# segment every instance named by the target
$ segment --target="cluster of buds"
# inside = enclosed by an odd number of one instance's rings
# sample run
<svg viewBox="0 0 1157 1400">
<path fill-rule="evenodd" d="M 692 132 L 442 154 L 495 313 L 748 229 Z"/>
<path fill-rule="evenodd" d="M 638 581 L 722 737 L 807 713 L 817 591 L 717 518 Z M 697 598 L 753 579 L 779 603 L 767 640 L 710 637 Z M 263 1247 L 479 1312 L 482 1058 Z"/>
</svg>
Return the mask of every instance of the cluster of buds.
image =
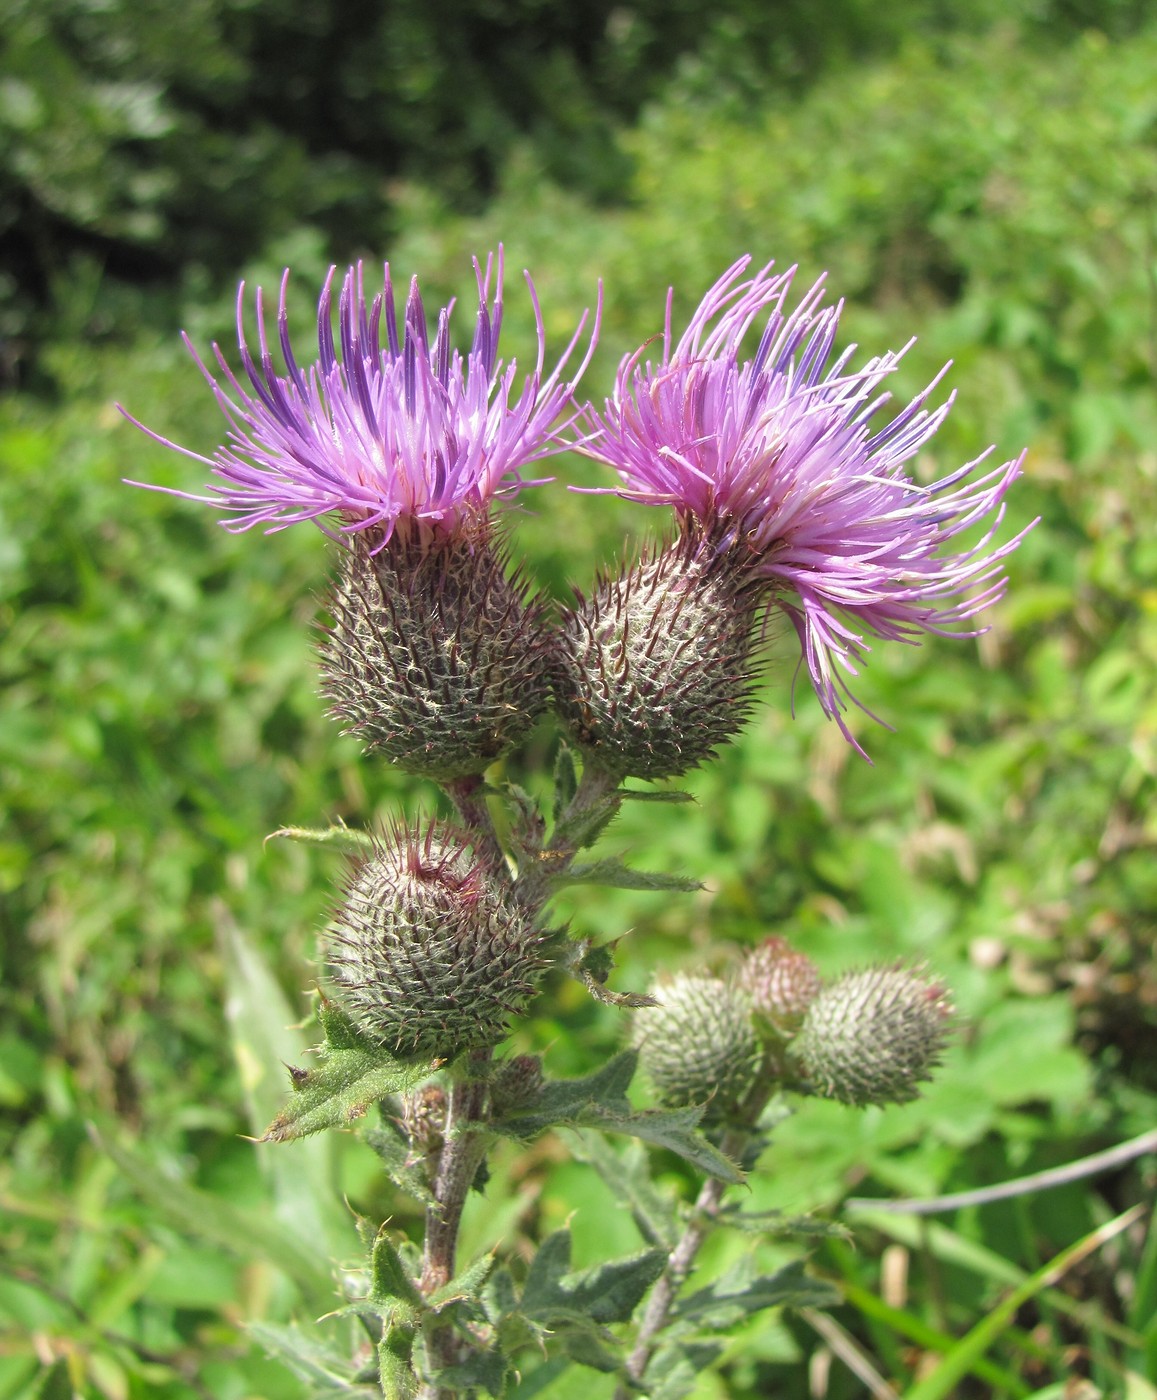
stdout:
<svg viewBox="0 0 1157 1400">
<path fill-rule="evenodd" d="M 317 521 L 341 546 L 320 661 L 330 713 L 371 752 L 446 787 L 475 783 L 552 706 L 588 765 L 609 780 L 679 776 L 736 734 L 748 710 L 768 615 L 778 609 L 793 623 L 820 705 L 859 750 L 846 721 L 848 686 L 874 640 L 957 631 L 1004 590 L 1003 562 L 1020 540 L 992 543 L 1021 459 L 974 473 L 982 458 L 931 484 L 916 484 L 906 466 L 939 429 L 952 401 L 927 407 L 937 382 L 873 430 L 898 353 L 849 369 L 853 348 L 832 358 L 841 305 L 824 308 L 822 279 L 788 311 L 792 277 L 739 260 L 712 287 L 677 341 L 668 304 L 657 364 L 642 350 L 625 358 L 602 410 L 574 398 L 597 342 L 602 297 L 579 365 L 563 375 L 585 336 L 586 313 L 556 367 L 547 374 L 544 320 L 528 273 L 537 331 L 537 362 L 523 378 L 497 354 L 503 307 L 503 254 L 475 266 L 478 306 L 470 350 L 452 348 L 448 305 L 430 326 L 415 278 L 399 318 L 390 269 L 371 298 L 361 264 L 345 273 L 335 309 L 333 270 L 318 301 L 318 360 L 302 370 L 289 340 L 286 273 L 277 308 L 278 370 L 258 289 L 256 351 L 246 338 L 244 286 L 236 307 L 242 376 L 215 347 L 217 370 L 197 360 L 230 424 L 227 443 L 203 461 L 217 480 L 199 500 L 223 510 L 233 530 Z M 327 941 L 327 958 L 341 999 L 362 1028 L 399 1056 L 443 1058 L 498 1042 L 532 993 L 543 964 L 543 938 L 500 860 L 448 826 L 398 830 L 353 871 Z M 937 1003 L 918 976 L 893 969 L 822 988 L 807 967 L 764 951 L 737 985 L 676 978 L 641 1040 L 662 1096 L 736 1108 L 769 1036 L 787 1045 L 815 1090 L 860 1103 L 893 1097 L 934 1058 Z M 556 619 L 509 566 L 495 507 L 527 486 L 531 464 L 570 448 L 608 465 L 624 498 L 673 510 L 676 536 L 609 575 Z M 863 1082 L 843 1074 L 841 1057 L 879 1051 L 908 1063 Z M 993 524 L 978 544 L 954 552 L 953 539 L 986 518 Z"/>
<path fill-rule="evenodd" d="M 814 964 L 780 937 L 771 937 L 751 951 L 734 979 L 702 974 L 678 976 L 654 989 L 657 1004 L 636 1013 L 633 1038 L 660 1101 L 672 1107 L 704 1105 L 705 1121 L 742 1125 L 758 1113 L 774 1090 L 782 1088 L 862 1107 L 911 1101 L 940 1060 L 952 1025 L 952 1008 L 943 984 L 922 970 L 896 965 L 853 971 L 825 983 Z"/>
</svg>

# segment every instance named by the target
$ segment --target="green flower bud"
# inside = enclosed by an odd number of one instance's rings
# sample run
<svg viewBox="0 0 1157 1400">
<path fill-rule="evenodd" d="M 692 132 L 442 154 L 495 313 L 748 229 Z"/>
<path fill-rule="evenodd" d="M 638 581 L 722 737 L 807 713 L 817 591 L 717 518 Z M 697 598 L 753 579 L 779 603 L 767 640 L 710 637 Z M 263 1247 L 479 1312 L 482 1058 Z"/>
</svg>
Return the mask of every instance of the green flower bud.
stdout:
<svg viewBox="0 0 1157 1400">
<path fill-rule="evenodd" d="M 714 550 L 701 536 L 690 532 L 614 579 L 601 579 L 591 599 L 578 598 L 576 606 L 564 615 L 558 642 L 556 705 L 579 745 L 611 773 L 654 779 L 679 775 L 697 765 L 738 732 L 748 712 L 754 671 L 752 633 L 759 607 L 757 591 L 731 555 Z"/>
<path fill-rule="evenodd" d="M 821 990 L 822 982 L 816 965 L 805 955 L 792 948 L 786 939 L 773 935 L 750 951 L 740 971 L 740 984 L 750 995 L 754 1012 L 758 1020 L 766 1023 L 778 1036 L 791 1036 L 797 1031 L 809 1006 Z"/>
<path fill-rule="evenodd" d="M 788 1050 L 811 1092 L 852 1105 L 903 1103 L 918 1097 L 918 1083 L 930 1078 L 932 1069 L 940 1062 L 954 1012 L 943 984 L 917 970 L 895 965 L 847 973 L 821 990 L 808 1008 L 800 1030 Z"/>
<path fill-rule="evenodd" d="M 639 1010 L 634 1017 L 632 1041 L 639 1048 L 641 1061 L 663 1103 L 673 1107 L 707 1104 L 706 1121 L 725 1120 L 753 1087 L 762 1053 L 753 1028 L 749 996 L 735 985 L 707 975 L 678 974 L 667 983 L 653 990 L 661 1004 Z"/>
<path fill-rule="evenodd" d="M 490 1101 L 495 1114 L 500 1117 L 507 1113 L 524 1107 L 535 1099 L 543 1085 L 542 1063 L 540 1057 L 529 1055 L 519 1055 L 503 1061 L 496 1066 L 490 1082 Z"/>
<path fill-rule="evenodd" d="M 425 830 L 399 828 L 378 844 L 372 856 L 354 868 L 326 939 L 327 956 L 339 999 L 364 1032 L 399 1057 L 451 1058 L 465 1049 L 495 1045 L 506 1035 L 508 1016 L 525 1008 L 544 963 L 540 953 L 541 935 L 520 910 L 505 885 L 475 858 L 466 837 L 443 823 L 434 823 Z"/>
<path fill-rule="evenodd" d="M 548 701 L 550 641 L 522 583 L 507 578 L 502 553 L 494 548 L 487 522 L 479 520 L 448 535 L 398 529 L 375 554 L 373 534 L 358 535 L 344 548 L 330 610 L 334 621 L 321 646 L 323 689 L 333 716 L 370 751 L 380 752 L 407 772 L 444 781 L 481 772 L 524 736 Z"/>
</svg>

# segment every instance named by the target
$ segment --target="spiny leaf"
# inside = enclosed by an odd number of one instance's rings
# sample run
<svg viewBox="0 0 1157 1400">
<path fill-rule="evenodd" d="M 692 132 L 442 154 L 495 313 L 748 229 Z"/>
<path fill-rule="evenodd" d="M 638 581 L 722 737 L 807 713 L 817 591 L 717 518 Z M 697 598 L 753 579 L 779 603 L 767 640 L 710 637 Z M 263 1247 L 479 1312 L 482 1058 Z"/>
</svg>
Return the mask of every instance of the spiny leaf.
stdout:
<svg viewBox="0 0 1157 1400">
<path fill-rule="evenodd" d="M 400 1062 L 389 1055 L 385 1050 L 359 1033 L 351 1021 L 332 1002 L 322 1001 L 319 1014 L 327 1039 L 320 1052 L 324 1062 L 316 1069 L 290 1068 L 292 1097 L 268 1128 L 260 1141 L 285 1142 L 330 1127 L 346 1127 L 364 1115 L 370 1106 L 388 1095 L 411 1089 L 428 1077 L 435 1066 L 428 1062 Z"/>
<path fill-rule="evenodd" d="M 480 1388 L 492 1396 L 500 1397 L 506 1393 L 505 1381 L 509 1366 L 508 1359 L 496 1350 L 477 1350 L 472 1353 L 466 1361 L 435 1371 L 431 1377 L 438 1394 L 465 1395 Z"/>
<path fill-rule="evenodd" d="M 482 1288 L 490 1274 L 495 1262 L 495 1256 L 491 1253 L 482 1256 L 464 1269 L 448 1283 L 431 1294 L 428 1302 L 435 1307 L 463 1299 L 478 1299 Z"/>
<path fill-rule="evenodd" d="M 286 827 L 278 829 L 266 837 L 266 841 L 280 838 L 325 845 L 330 845 L 355 853 L 372 851 L 374 847 L 374 839 L 370 833 L 350 828 L 341 824 L 323 829 L 317 829 L 298 827 Z"/>
<path fill-rule="evenodd" d="M 383 1228 L 375 1240 L 371 1256 L 371 1287 L 369 1300 L 383 1310 L 383 1315 L 397 1321 L 411 1321 L 426 1309 L 426 1302 L 411 1278 L 400 1256 Z"/>
<path fill-rule="evenodd" d="M 684 804 L 698 801 L 692 794 L 679 790 L 662 790 L 648 791 L 620 788 L 617 793 L 622 799 L 647 803 Z"/>
<path fill-rule="evenodd" d="M 795 1260 L 771 1276 L 751 1277 L 751 1265 L 746 1261 L 703 1289 L 676 1303 L 671 1316 L 675 1322 L 692 1322 L 698 1327 L 722 1330 L 733 1325 L 742 1318 L 767 1308 L 780 1306 L 829 1308 L 840 1301 L 840 1294 L 831 1285 L 805 1274 L 803 1261 Z"/>
<path fill-rule="evenodd" d="M 412 1365 L 412 1333 L 406 1328 L 386 1329 L 378 1348 L 379 1382 L 383 1400 L 414 1400 L 418 1392 L 418 1381 Z"/>
<path fill-rule="evenodd" d="M 551 888 L 560 888 L 570 884 L 593 884 L 633 890 L 691 892 L 703 889 L 702 883 L 696 880 L 662 873 L 633 870 L 616 860 L 606 859 L 584 864 L 572 864 L 566 870 L 550 878 Z"/>
<path fill-rule="evenodd" d="M 741 1183 L 743 1176 L 736 1166 L 695 1130 L 703 1112 L 702 1107 L 635 1111 L 625 1094 L 637 1066 L 637 1051 L 630 1050 L 619 1053 L 597 1073 L 580 1080 L 548 1082 L 526 1107 L 491 1123 L 493 1130 L 524 1142 L 553 1127 L 592 1128 L 635 1137 L 672 1151 L 705 1172 L 731 1183 Z"/>
</svg>

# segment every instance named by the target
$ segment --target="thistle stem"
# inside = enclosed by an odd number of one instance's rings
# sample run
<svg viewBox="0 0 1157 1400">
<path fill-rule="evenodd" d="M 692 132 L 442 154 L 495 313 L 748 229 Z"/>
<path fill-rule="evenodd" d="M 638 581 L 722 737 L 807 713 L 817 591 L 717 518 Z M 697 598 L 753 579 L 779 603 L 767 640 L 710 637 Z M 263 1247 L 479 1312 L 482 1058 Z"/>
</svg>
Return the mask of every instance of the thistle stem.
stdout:
<svg viewBox="0 0 1157 1400">
<path fill-rule="evenodd" d="M 491 815 L 483 794 L 484 780 L 478 775 L 447 781 L 444 785 L 456 808 L 462 822 L 474 840 L 477 851 L 497 875 L 510 878 L 505 855 L 497 836 Z"/>
<path fill-rule="evenodd" d="M 626 1365 L 626 1375 L 637 1385 L 641 1381 L 655 1349 L 657 1337 L 666 1325 L 671 1308 L 680 1289 L 691 1272 L 700 1249 L 714 1228 L 728 1182 L 711 1176 L 702 1185 L 686 1228 L 671 1253 L 664 1271 L 653 1289 L 640 1324 L 635 1344 Z M 741 1162 L 753 1134 L 755 1123 L 771 1096 L 775 1083 L 771 1070 L 775 1058 L 769 1050 L 764 1068 L 751 1092 L 736 1112 L 737 1123 L 726 1131 L 719 1145 L 722 1152 L 734 1161 Z M 629 1400 L 632 1391 L 624 1383 L 617 1388 L 615 1400 Z"/>
<path fill-rule="evenodd" d="M 433 1183 L 434 1203 L 427 1207 L 422 1274 L 419 1288 L 428 1296 L 450 1282 L 454 1275 L 458 1233 L 467 1196 L 485 1156 L 490 1139 L 485 1129 L 488 1085 L 478 1074 L 489 1061 L 493 1052 L 488 1048 L 470 1053 L 466 1075 L 453 1081 L 450 1089 L 445 1137 Z M 439 1370 L 461 1361 L 458 1339 L 452 1326 L 435 1324 L 426 1336 L 431 1360 Z M 456 1393 L 429 1381 L 421 1387 L 417 1400 L 450 1400 Z"/>
</svg>

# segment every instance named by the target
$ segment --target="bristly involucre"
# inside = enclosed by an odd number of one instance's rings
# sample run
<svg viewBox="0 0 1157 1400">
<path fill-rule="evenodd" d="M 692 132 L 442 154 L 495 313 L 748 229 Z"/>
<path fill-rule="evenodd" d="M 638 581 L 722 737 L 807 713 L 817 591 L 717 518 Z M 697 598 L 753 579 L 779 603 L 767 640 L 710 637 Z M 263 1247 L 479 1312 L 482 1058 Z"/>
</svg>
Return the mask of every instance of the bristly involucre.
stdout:
<svg viewBox="0 0 1157 1400">
<path fill-rule="evenodd" d="M 794 270 L 772 277 L 771 264 L 745 279 L 751 259 L 738 260 L 710 289 L 677 344 L 672 342 L 670 296 L 659 363 L 644 360 L 647 346 L 624 359 L 603 414 L 589 406 L 583 451 L 618 471 L 622 496 L 645 503 L 670 505 L 728 547 L 749 556 L 777 606 L 792 620 L 819 703 L 858 750 L 843 716 L 851 695 L 847 684 L 870 649 L 870 638 L 916 642 L 924 632 L 952 634 L 1004 591 L 1002 564 L 1023 535 L 996 547 L 992 539 L 1004 516 L 1003 496 L 1021 471 L 1022 457 L 974 475 L 988 453 L 933 483 L 919 484 L 905 467 L 932 438 L 951 407 L 952 397 L 934 409 L 926 406 L 941 376 L 884 425 L 870 426 L 890 397 L 881 389 L 905 352 L 890 352 L 850 370 L 854 346 L 831 358 L 843 303 L 821 309 L 822 278 L 789 314 L 785 306 Z M 955 537 L 992 515 L 992 524 L 979 542 L 958 553 L 946 548 Z M 740 360 L 743 341 L 764 312 L 770 314 L 752 359 Z"/>
<path fill-rule="evenodd" d="M 747 715 L 757 667 L 751 658 L 760 602 L 750 575 L 735 558 L 720 553 L 693 528 L 667 547 L 648 553 L 617 576 L 603 577 L 589 598 L 579 596 L 557 629 L 554 689 L 557 708 L 583 752 L 611 774 L 655 779 L 680 775 L 708 758 L 739 731 Z"/>
<path fill-rule="evenodd" d="M 505 1037 L 509 1016 L 524 1009 L 544 965 L 541 935 L 512 898 L 508 887 L 475 857 L 468 836 L 438 821 L 424 828 L 399 826 L 379 842 L 373 854 L 354 868 L 327 936 L 327 958 L 340 1001 L 363 1029 L 397 1056 L 450 1059 L 467 1048 L 495 1045 Z"/>
<path fill-rule="evenodd" d="M 341 532 L 372 530 L 386 540 L 401 519 L 449 532 L 495 497 L 517 491 L 527 465 L 562 448 L 560 422 L 598 339 L 598 314 L 584 358 L 570 382 L 561 377 L 587 323 L 585 313 L 563 357 L 549 375 L 545 375 L 545 327 L 532 281 L 526 274 L 537 326 L 538 360 L 516 393 L 517 364 L 504 365 L 497 355 L 502 316 L 503 252 L 499 247 L 496 278 L 493 258 L 475 266 L 479 303 L 472 346 L 464 356 L 450 345 L 449 321 L 453 303 L 440 311 L 432 345 L 417 280 L 413 278 L 399 326 L 389 265 L 385 265 L 383 290 L 369 300 L 360 263 L 343 276 L 337 314 L 338 342 L 334 339 L 332 296 L 335 268 L 322 289 L 317 318 L 319 357 L 306 371 L 299 368 L 290 343 L 286 302 L 289 273 L 282 280 L 276 323 L 284 373 L 277 372 L 267 332 L 262 290 L 256 293 L 257 351 L 251 351 L 244 326 L 244 283 L 237 292 L 237 330 L 244 376 L 235 375 L 215 345 L 220 378 L 203 363 L 185 338 L 230 424 L 229 440 L 208 459 L 143 429 L 156 440 L 210 466 L 218 480 L 205 495 L 171 492 L 229 512 L 228 527 L 240 531 L 262 523 L 272 531 L 296 522 L 333 515 Z"/>
<path fill-rule="evenodd" d="M 378 752 L 408 772 L 443 782 L 482 771 L 524 737 L 548 700 L 550 644 L 537 604 L 528 599 L 525 585 L 506 576 L 503 555 L 484 516 L 447 535 L 424 541 L 407 528 L 399 528 L 383 546 L 370 533 L 358 537 L 340 552 L 338 576 L 329 607 L 334 620 L 321 646 L 323 688 L 332 715 L 370 751 Z"/>
</svg>

